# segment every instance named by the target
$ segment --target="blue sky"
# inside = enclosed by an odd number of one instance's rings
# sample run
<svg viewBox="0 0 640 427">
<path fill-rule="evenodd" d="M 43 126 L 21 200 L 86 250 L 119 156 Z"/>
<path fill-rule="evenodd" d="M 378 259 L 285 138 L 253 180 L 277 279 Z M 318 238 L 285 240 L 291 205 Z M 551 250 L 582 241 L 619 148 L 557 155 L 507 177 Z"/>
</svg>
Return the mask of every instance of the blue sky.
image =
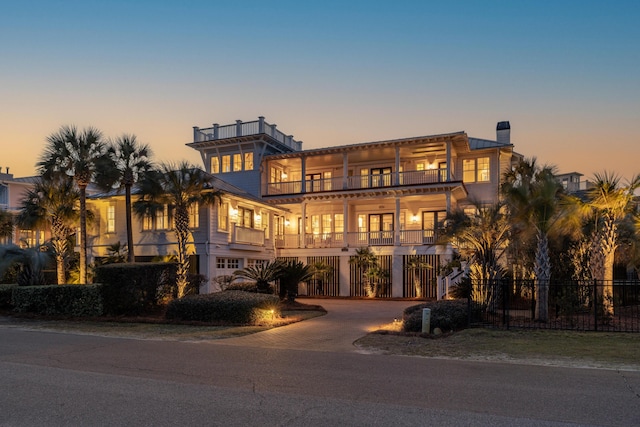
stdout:
<svg viewBox="0 0 640 427">
<path fill-rule="evenodd" d="M 560 171 L 579 171 L 587 175 L 604 170 L 615 171 L 629 178 L 640 170 L 636 165 L 640 152 L 640 2 L 624 1 L 343 1 L 302 2 L 298 1 L 8 1 L 0 0 L 0 144 L 0 165 L 18 176 L 32 175 L 47 136 L 66 124 L 97 127 L 110 137 L 132 132 L 153 147 L 157 160 L 199 160 L 197 153 L 183 145 L 192 139 L 192 126 L 204 127 L 263 117 L 310 148 L 464 130 L 474 137 L 494 138 L 496 121 L 510 120 L 515 151 L 558 166 Z"/>
</svg>

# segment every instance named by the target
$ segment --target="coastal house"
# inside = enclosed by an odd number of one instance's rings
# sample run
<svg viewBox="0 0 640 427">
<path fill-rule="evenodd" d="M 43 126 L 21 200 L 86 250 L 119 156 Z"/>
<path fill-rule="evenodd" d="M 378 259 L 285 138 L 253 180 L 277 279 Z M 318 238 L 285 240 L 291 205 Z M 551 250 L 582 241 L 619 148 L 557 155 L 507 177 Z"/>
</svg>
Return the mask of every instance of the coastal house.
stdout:
<svg viewBox="0 0 640 427">
<path fill-rule="evenodd" d="M 495 140 L 473 138 L 462 132 L 413 137 L 304 150 L 301 143 L 259 117 L 257 121 L 244 122 L 193 129 L 193 142 L 186 144 L 200 153 L 207 172 L 253 196 L 273 209 L 272 214 L 261 218 L 259 227 L 269 231 L 269 249 L 262 252 L 284 260 L 296 260 L 325 267 L 323 274 L 300 291 L 305 295 L 365 296 L 365 282 L 362 271 L 351 261 L 363 247 L 375 255 L 382 272 L 377 296 L 406 298 L 421 297 L 438 297 L 437 279 L 440 268 L 453 256 L 453 248 L 435 244 L 447 213 L 456 208 L 465 208 L 471 199 L 489 204 L 498 200 L 502 173 L 523 157 L 514 152 L 510 137 L 510 122 L 498 122 Z M 256 227 L 256 212 L 239 208 L 238 212 L 230 222 L 233 227 Z M 215 267 L 223 267 L 223 263 L 214 261 Z M 214 257 L 226 258 L 225 252 Z M 240 262 L 235 264 L 242 269 L 245 265 Z"/>
</svg>

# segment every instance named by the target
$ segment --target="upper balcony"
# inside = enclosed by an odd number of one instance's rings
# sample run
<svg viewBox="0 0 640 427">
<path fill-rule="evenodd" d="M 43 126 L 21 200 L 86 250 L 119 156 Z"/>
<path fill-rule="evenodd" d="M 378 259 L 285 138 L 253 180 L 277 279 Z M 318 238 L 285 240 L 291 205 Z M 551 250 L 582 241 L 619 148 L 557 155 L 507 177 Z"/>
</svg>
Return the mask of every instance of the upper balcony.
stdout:
<svg viewBox="0 0 640 427">
<path fill-rule="evenodd" d="M 292 181 L 268 182 L 263 190 L 263 195 L 281 195 L 305 193 L 314 193 L 347 190 L 356 190 L 415 185 L 426 184 L 443 183 L 455 180 L 453 176 L 447 178 L 447 168 L 441 168 L 437 169 L 432 169 L 379 174 L 370 174 L 354 176 L 323 178 Z"/>
<path fill-rule="evenodd" d="M 205 142 L 231 139 L 235 138 L 265 135 L 275 142 L 289 149 L 288 151 L 298 151 L 302 150 L 302 141 L 298 141 L 294 140 L 292 135 L 287 135 L 279 130 L 276 124 L 268 124 L 261 115 L 257 121 L 244 122 L 237 119 L 235 124 L 225 125 L 214 124 L 209 128 L 204 128 L 194 127 L 193 143 L 189 145 Z"/>
</svg>

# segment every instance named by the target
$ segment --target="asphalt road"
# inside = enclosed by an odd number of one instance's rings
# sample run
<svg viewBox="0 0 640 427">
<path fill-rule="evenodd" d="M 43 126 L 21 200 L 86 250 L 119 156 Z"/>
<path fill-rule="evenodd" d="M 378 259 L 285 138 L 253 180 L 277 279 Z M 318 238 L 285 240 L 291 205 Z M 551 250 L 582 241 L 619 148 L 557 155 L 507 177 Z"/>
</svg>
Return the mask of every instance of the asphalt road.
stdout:
<svg viewBox="0 0 640 427">
<path fill-rule="evenodd" d="M 360 354 L 350 349 L 285 349 L 259 344 L 260 339 L 254 339 L 253 343 L 187 342 L 136 340 L 32 331 L 0 325 L 0 426 L 116 426 L 121 425 L 182 426 L 341 426 L 345 425 L 382 426 L 450 425 L 531 426 L 585 425 L 640 426 L 640 372 L 532 366 L 486 362 L 468 362 L 422 358 Z M 293 334 L 285 341 L 296 342 Z"/>
</svg>

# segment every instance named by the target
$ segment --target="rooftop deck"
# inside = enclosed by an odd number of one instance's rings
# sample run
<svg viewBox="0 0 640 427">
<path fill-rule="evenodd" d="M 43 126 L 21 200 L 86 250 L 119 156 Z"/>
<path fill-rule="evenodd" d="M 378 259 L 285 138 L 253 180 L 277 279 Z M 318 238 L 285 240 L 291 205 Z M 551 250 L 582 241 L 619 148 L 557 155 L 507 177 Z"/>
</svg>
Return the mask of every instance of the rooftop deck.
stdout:
<svg viewBox="0 0 640 427">
<path fill-rule="evenodd" d="M 302 141 L 298 141 L 294 140 L 292 135 L 287 135 L 277 129 L 277 125 L 267 123 L 261 115 L 256 121 L 244 122 L 237 120 L 235 124 L 225 125 L 214 124 L 209 128 L 204 128 L 194 127 L 194 143 L 222 140 L 241 137 L 262 135 L 266 135 L 275 141 L 294 151 L 302 151 Z"/>
</svg>

